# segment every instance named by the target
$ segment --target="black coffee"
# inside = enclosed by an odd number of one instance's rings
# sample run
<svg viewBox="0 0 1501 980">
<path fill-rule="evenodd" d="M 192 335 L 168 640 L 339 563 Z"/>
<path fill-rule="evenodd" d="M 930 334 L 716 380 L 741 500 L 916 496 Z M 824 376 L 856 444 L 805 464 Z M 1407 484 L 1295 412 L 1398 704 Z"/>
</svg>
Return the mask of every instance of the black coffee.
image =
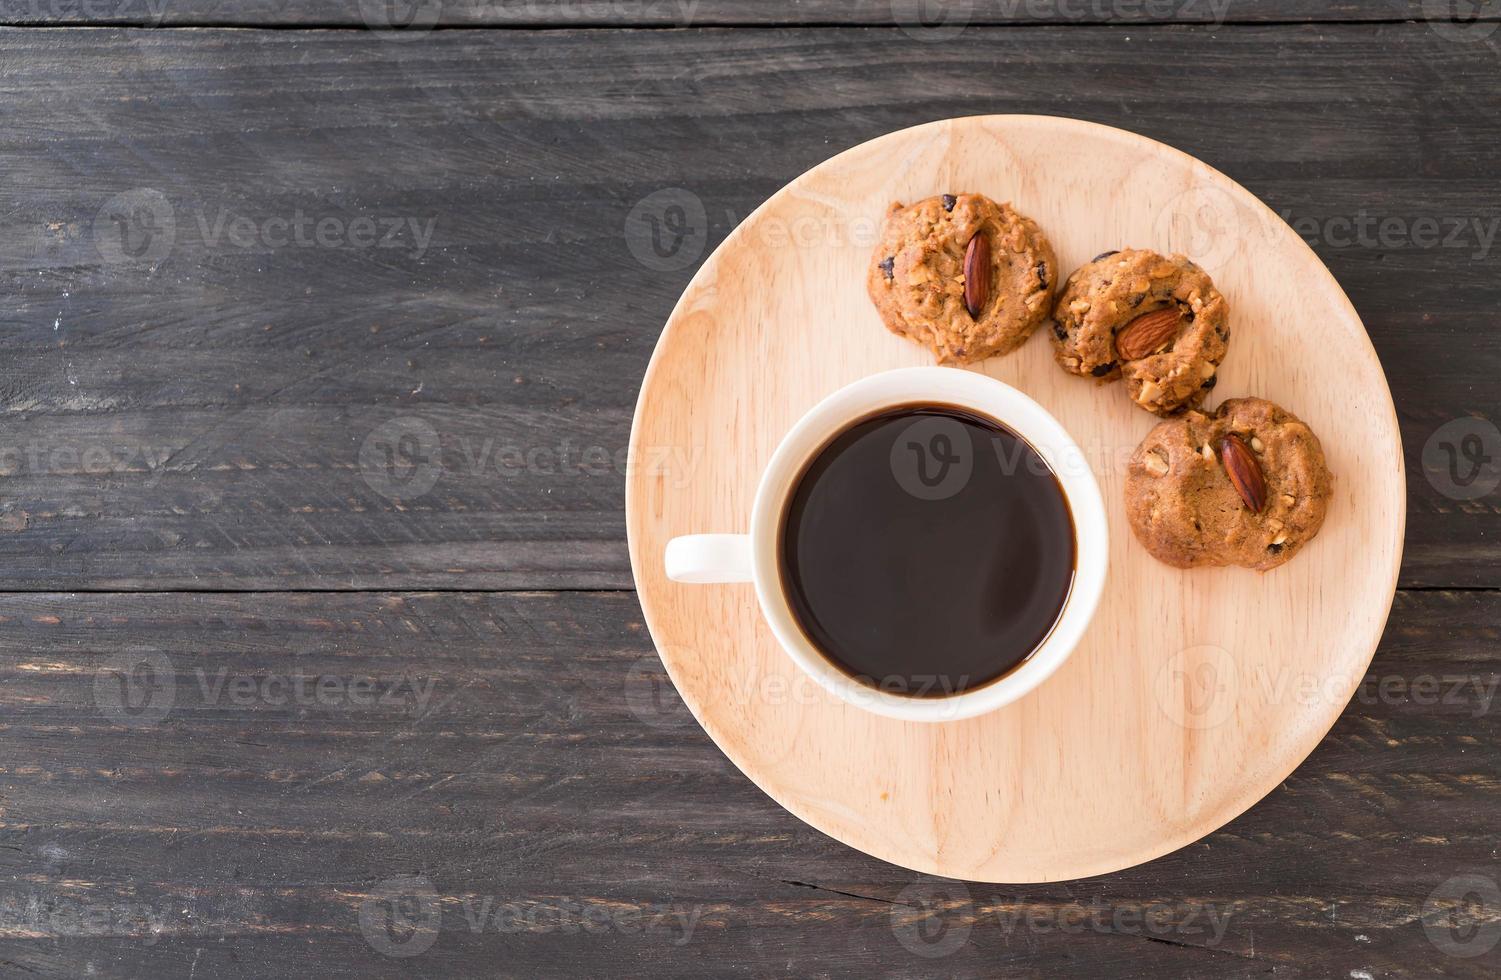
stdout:
<svg viewBox="0 0 1501 980">
<path fill-rule="evenodd" d="M 785 592 L 804 633 L 825 656 L 852 677 L 888 692 L 918 697 L 939 697 L 979 687 L 998 678 L 1029 657 L 1051 631 L 1069 594 L 1075 570 L 1076 534 L 1062 487 L 1042 457 L 1024 440 L 996 422 L 948 405 L 912 405 L 886 411 L 854 423 L 821 448 L 801 474 L 784 512 L 780 533 L 780 569 Z"/>
</svg>

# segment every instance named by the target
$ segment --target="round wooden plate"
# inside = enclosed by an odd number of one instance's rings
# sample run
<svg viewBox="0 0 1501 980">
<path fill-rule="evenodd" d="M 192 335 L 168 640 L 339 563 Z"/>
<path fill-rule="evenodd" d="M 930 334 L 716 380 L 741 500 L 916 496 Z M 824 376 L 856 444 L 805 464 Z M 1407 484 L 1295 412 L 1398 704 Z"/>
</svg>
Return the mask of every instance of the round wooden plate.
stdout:
<svg viewBox="0 0 1501 980">
<path fill-rule="evenodd" d="M 1181 152 L 1131 133 L 1071 119 L 990 115 L 941 121 L 887 135 L 838 155 L 786 185 L 736 229 L 699 270 L 666 325 L 645 378 L 634 421 L 626 502 L 631 558 L 646 621 L 676 688 L 705 730 L 746 775 L 793 814 L 854 848 L 917 871 L 988 882 L 1054 881 L 1110 872 L 1161 856 L 1220 828 L 1283 781 L 1330 729 L 1366 672 L 1391 608 L 1406 516 L 1403 462 L 1391 392 L 1361 322 L 1330 273 L 1285 223 L 1235 182 Z M 845 705 L 803 678 L 764 626 L 750 585 L 680 586 L 663 576 L 663 547 L 675 534 L 746 531 L 757 479 L 782 434 L 815 402 L 842 385 L 879 370 L 932 362 L 927 352 L 886 332 L 865 292 L 865 272 L 887 204 L 966 190 L 1010 201 L 1050 235 L 1066 273 L 1104 250 L 1129 246 L 1187 253 L 1208 270 L 1230 303 L 1232 339 L 1211 404 L 1241 394 L 1268 397 L 1302 417 L 1322 439 L 1336 486 L 1322 534 L 1288 565 L 1265 574 L 1239 569 L 1174 570 L 1151 559 L 1128 530 L 1122 497 L 1125 460 L 1156 419 L 1130 404 L 1122 384 L 1102 386 L 1063 373 L 1041 331 L 1016 353 L 975 367 L 1027 392 L 1059 418 L 1089 455 L 1106 498 L 1112 534 L 1110 576 L 1091 630 L 1064 668 L 1024 700 L 984 717 L 946 724 L 901 723 Z"/>
</svg>

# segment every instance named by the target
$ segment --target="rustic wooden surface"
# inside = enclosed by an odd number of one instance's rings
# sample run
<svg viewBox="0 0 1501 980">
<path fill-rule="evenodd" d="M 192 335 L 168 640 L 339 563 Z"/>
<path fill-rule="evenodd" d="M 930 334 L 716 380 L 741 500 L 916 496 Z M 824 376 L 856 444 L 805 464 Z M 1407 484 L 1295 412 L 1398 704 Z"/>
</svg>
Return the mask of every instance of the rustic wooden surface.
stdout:
<svg viewBox="0 0 1501 980">
<path fill-rule="evenodd" d="M 1272 0 L 392 0 L 320 0 L 295 4 L 280 0 L 64 0 L 7 0 L 0 4 L 0 23 L 24 25 L 154 26 L 365 27 L 416 31 L 460 27 L 518 28 L 767 26 L 908 25 L 919 27 L 1050 24 L 1229 24 L 1301 22 L 1380 23 L 1458 19 L 1465 23 L 1501 22 L 1501 8 L 1492 0 Z"/>
<path fill-rule="evenodd" d="M 1454 491 L 1437 461 L 1459 418 L 1501 419 L 1495 228 L 1499 34 L 1493 10 L 1473 25 L 1419 20 L 1433 4 L 1235 4 L 1220 26 L 1089 26 L 1090 17 L 957 31 L 829 27 L 845 4 L 708 4 L 685 30 L 507 30 L 504 5 L 476 5 L 493 29 L 366 33 L 344 6 L 182 4 L 175 23 L 346 24 L 349 30 L 86 30 L 33 27 L 0 31 L 0 320 L 10 344 L 0 371 L 0 698 L 0 977 L 521 976 L 571 975 L 1492 977 L 1501 963 L 1501 895 L 1463 890 L 1500 879 L 1501 736 L 1493 709 L 1501 615 L 1501 496 Z M 833 153 L 889 130 L 945 115 L 998 111 L 1066 114 L 1123 126 L 1193 152 L 1302 225 L 1361 313 L 1389 375 L 1404 435 L 1410 502 L 1403 586 L 1369 680 L 1313 757 L 1263 803 L 1210 838 L 1140 869 L 1069 885 L 946 889 L 828 842 L 763 797 L 713 748 L 662 684 L 633 596 L 622 534 L 622 467 L 632 402 L 657 332 L 699 256 L 779 185 Z M 674 187 L 705 207 L 670 260 L 641 251 L 640 221 Z M 339 226 L 327 247 L 268 243 L 267 222 L 303 215 Z M 51 1 L 0 6 L 2 22 L 109 23 Z M 431 227 L 425 250 L 408 229 L 388 248 L 353 244 L 357 218 Z M 380 465 L 388 449 L 436 481 L 419 495 Z M 1342 224 L 1364 216 L 1396 222 L 1387 241 L 1350 242 Z M 1423 221 L 1480 223 L 1448 247 L 1415 235 Z M 526 6 L 558 28 L 583 6 Z M 328 678 L 324 694 L 285 695 L 294 677 Z M 865 3 L 848 16 L 889 23 L 890 6 Z M 252 222 L 244 248 L 226 230 L 235 216 Z M 140 660 L 134 684 L 124 704 L 118 672 Z M 1501 457 L 1501 440 L 1480 429 L 1480 450 Z M 598 22 L 635 23 L 623 3 Z M 406 889 L 393 932 L 388 898 Z"/>
</svg>

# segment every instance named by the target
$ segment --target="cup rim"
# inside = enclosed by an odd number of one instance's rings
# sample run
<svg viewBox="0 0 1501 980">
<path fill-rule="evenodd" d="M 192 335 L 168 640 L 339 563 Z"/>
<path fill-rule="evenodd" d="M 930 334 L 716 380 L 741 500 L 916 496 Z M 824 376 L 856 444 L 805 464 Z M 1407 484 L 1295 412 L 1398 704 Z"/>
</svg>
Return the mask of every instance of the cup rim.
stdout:
<svg viewBox="0 0 1501 980">
<path fill-rule="evenodd" d="M 833 392 L 805 413 L 781 439 L 757 486 L 750 527 L 753 582 L 762 614 L 781 646 L 798 667 L 822 687 L 848 703 L 886 717 L 923 722 L 956 721 L 984 714 L 1024 697 L 1062 666 L 1087 630 L 1102 594 L 1109 552 L 1109 530 L 1103 500 L 1093 469 L 1068 431 L 1036 401 L 1017 388 L 983 374 L 952 367 L 910 367 L 869 375 Z M 884 409 L 924 401 L 954 405 L 996 420 L 1030 443 L 1052 468 L 1071 510 L 1076 538 L 1076 567 L 1073 585 L 1051 632 L 1028 657 L 1001 677 L 972 690 L 945 697 L 913 697 L 884 692 L 853 679 L 817 650 L 798 624 L 784 595 L 778 562 L 780 522 L 786 496 L 805 464 L 829 439 L 858 418 Z"/>
</svg>

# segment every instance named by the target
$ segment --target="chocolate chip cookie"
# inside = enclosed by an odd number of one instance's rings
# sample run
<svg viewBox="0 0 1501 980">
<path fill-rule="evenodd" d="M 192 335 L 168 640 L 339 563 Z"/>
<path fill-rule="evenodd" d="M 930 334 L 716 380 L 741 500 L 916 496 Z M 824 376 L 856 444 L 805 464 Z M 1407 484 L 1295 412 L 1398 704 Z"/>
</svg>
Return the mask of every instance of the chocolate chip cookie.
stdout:
<svg viewBox="0 0 1501 980">
<path fill-rule="evenodd" d="M 889 209 L 868 276 L 868 291 L 889 330 L 931 348 L 940 363 L 969 363 L 1019 347 L 1047 317 L 1057 265 L 1053 249 L 1035 222 L 1017 212 L 1007 203 L 999 204 L 981 195 L 967 194 L 933 196 L 909 206 L 894 202 Z"/>
<path fill-rule="evenodd" d="M 1131 398 L 1137 405 L 1162 417 L 1199 406 L 1218 380 L 1215 373 L 1226 352 L 1229 336 L 1227 302 L 1204 271 L 1182 255 L 1165 256 L 1150 250 L 1129 249 L 1104 253 L 1072 273 L 1054 307 L 1052 331 L 1057 362 L 1068 372 L 1109 382 L 1124 377 Z"/>
<path fill-rule="evenodd" d="M 1287 562 L 1317 534 L 1324 521 L 1333 484 L 1320 443 L 1308 426 L 1288 411 L 1258 397 L 1226 400 L 1212 416 L 1194 410 L 1158 424 L 1145 438 L 1130 460 L 1125 491 L 1128 519 L 1135 536 L 1157 560 L 1178 567 L 1236 565 L 1265 571 Z"/>
</svg>

